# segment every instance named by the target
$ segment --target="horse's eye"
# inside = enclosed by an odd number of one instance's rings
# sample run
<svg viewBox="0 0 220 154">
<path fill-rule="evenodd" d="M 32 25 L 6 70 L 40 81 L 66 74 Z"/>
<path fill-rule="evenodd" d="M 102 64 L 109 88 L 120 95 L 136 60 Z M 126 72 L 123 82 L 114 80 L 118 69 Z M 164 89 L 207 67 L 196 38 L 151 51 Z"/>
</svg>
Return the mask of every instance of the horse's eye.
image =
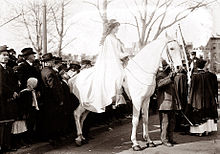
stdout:
<svg viewBox="0 0 220 154">
<path fill-rule="evenodd" d="M 171 46 L 170 50 L 174 50 L 173 46 L 172 48 Z"/>
</svg>

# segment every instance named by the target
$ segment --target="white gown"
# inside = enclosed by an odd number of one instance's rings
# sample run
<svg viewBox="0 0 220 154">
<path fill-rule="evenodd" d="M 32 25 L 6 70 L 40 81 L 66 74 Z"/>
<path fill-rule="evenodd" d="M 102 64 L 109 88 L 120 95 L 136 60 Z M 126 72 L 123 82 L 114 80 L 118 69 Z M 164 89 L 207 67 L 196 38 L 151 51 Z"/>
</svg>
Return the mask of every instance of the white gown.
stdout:
<svg viewBox="0 0 220 154">
<path fill-rule="evenodd" d="M 102 49 L 98 56 L 96 61 L 95 66 L 88 69 L 83 70 L 75 77 L 69 81 L 70 86 L 72 91 L 78 98 L 83 106 L 88 110 L 95 112 L 100 113 L 105 111 L 105 107 L 112 103 L 112 98 L 120 91 L 124 77 L 124 70 L 122 64 L 121 59 L 127 56 L 128 54 L 123 52 L 123 45 L 120 40 L 115 37 L 115 35 L 109 34 L 106 38 L 102 47 Z"/>
</svg>

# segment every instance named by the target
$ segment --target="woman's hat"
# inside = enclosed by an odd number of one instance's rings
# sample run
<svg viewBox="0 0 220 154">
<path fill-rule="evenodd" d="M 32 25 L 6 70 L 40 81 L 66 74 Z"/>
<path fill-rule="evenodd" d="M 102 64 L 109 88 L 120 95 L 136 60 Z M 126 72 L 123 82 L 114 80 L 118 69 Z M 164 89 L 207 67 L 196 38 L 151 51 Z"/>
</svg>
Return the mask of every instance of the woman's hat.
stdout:
<svg viewBox="0 0 220 154">
<path fill-rule="evenodd" d="M 117 19 L 112 19 L 108 21 L 106 26 L 107 28 L 107 29 L 111 30 L 117 26 L 119 26 L 121 24 L 115 20 Z"/>
<path fill-rule="evenodd" d="M 80 63 L 77 61 L 72 61 L 69 66 L 69 69 L 80 69 L 81 67 Z"/>
<path fill-rule="evenodd" d="M 36 52 L 34 52 L 32 48 L 25 48 L 21 50 L 22 56 L 27 56 L 32 54 L 36 54 Z"/>
</svg>

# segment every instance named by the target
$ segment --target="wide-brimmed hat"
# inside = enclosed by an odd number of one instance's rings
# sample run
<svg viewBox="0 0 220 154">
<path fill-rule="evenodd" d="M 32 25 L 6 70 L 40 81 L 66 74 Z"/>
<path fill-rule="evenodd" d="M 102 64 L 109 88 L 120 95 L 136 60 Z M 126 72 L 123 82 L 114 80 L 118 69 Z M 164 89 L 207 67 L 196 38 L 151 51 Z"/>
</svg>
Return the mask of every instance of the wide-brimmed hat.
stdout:
<svg viewBox="0 0 220 154">
<path fill-rule="evenodd" d="M 16 54 L 16 51 L 15 50 L 11 48 L 11 49 L 8 50 L 9 53 L 13 53 Z"/>
<path fill-rule="evenodd" d="M 51 54 L 53 53 L 47 53 L 42 56 L 42 60 L 40 60 L 44 62 L 54 60 L 56 58 Z"/>
<path fill-rule="evenodd" d="M 120 23 L 115 20 L 117 19 L 112 19 L 108 21 L 106 26 L 109 28 L 113 28 L 117 26 L 120 26 Z"/>
<path fill-rule="evenodd" d="M 80 69 L 81 67 L 80 62 L 76 61 L 72 61 L 69 65 L 69 69 Z"/>
<path fill-rule="evenodd" d="M 63 62 L 62 57 L 54 57 L 55 63 L 58 63 Z"/>
<path fill-rule="evenodd" d="M 92 64 L 91 60 L 85 59 L 81 61 L 81 65 L 92 65 Z"/>
<path fill-rule="evenodd" d="M 0 53 L 3 52 L 8 52 L 7 48 L 9 48 L 5 45 L 1 46 L 0 47 Z"/>
<path fill-rule="evenodd" d="M 192 55 L 196 56 L 196 52 L 194 51 L 192 51 L 191 54 Z"/>
<path fill-rule="evenodd" d="M 22 56 L 27 56 L 32 54 L 36 54 L 36 52 L 34 52 L 32 48 L 25 48 L 21 50 Z"/>
<path fill-rule="evenodd" d="M 68 69 L 66 64 L 61 64 L 58 68 L 58 72 L 63 71 L 61 70 L 67 71 Z"/>
</svg>

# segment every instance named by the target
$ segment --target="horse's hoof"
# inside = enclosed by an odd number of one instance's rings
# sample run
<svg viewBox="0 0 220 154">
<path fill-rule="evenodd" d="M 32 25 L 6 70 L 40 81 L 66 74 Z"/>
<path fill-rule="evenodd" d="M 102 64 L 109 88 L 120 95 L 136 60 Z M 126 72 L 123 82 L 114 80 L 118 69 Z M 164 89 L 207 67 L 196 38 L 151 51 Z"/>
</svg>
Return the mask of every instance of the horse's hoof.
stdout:
<svg viewBox="0 0 220 154">
<path fill-rule="evenodd" d="M 153 142 L 148 143 L 146 144 L 148 148 L 149 147 L 156 147 L 157 145 Z"/>
<path fill-rule="evenodd" d="M 140 145 L 136 145 L 132 147 L 133 151 L 141 151 L 146 148 L 142 148 Z"/>
<path fill-rule="evenodd" d="M 76 146 L 81 146 L 82 145 L 82 141 L 78 140 L 75 140 Z"/>
<path fill-rule="evenodd" d="M 83 144 L 88 144 L 88 140 L 84 139 L 80 142 Z"/>
</svg>

